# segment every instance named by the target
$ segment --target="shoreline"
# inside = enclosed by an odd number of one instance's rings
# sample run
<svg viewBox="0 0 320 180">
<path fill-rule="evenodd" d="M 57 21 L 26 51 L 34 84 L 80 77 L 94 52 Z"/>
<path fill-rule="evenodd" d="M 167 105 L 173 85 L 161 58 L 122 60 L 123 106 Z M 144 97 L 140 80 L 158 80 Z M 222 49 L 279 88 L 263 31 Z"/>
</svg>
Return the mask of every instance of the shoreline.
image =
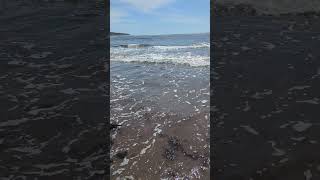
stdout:
<svg viewBox="0 0 320 180">
<path fill-rule="evenodd" d="M 144 177 L 148 179 L 172 178 L 176 177 L 202 178 L 209 179 L 209 101 L 203 101 L 209 99 L 209 68 L 207 67 L 200 71 L 196 68 L 183 66 L 173 66 L 169 64 L 159 64 L 155 65 L 151 64 L 121 63 L 114 66 L 111 61 L 111 123 L 118 124 L 122 126 L 112 131 L 112 142 L 111 156 L 112 162 L 111 171 L 113 172 L 111 179 L 130 177 L 137 179 Z"/>
</svg>

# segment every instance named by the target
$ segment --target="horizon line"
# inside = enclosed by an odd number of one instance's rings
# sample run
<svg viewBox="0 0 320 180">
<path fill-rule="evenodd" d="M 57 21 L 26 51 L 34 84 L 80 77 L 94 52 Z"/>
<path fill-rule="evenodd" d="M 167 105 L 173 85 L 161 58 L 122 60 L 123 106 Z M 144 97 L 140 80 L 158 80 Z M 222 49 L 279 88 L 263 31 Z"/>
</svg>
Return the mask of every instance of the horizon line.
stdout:
<svg viewBox="0 0 320 180">
<path fill-rule="evenodd" d="M 181 35 L 196 34 L 202 34 L 211 33 L 209 32 L 197 32 L 195 33 L 180 33 L 168 34 L 170 33 L 162 34 L 134 34 L 126 33 L 124 34 L 128 34 L 134 36 L 149 36 L 164 35 Z"/>
</svg>

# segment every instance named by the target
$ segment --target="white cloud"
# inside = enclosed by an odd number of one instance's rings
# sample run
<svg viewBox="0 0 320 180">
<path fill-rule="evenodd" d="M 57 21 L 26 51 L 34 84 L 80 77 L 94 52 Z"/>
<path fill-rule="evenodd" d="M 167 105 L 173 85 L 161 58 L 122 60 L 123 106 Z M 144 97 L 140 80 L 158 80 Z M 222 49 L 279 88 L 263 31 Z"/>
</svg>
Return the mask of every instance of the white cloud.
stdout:
<svg viewBox="0 0 320 180">
<path fill-rule="evenodd" d="M 134 7 L 135 8 L 144 12 L 149 12 L 155 9 L 162 7 L 171 3 L 175 1 L 176 0 L 119 0 L 123 3 L 125 3 L 129 5 Z"/>
</svg>

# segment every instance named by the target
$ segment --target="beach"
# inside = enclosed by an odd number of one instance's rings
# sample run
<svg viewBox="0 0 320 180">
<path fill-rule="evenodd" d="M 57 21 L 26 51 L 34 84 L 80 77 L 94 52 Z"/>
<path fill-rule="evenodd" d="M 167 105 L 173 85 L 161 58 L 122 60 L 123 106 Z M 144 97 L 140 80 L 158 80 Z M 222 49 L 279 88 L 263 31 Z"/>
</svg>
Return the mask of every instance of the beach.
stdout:
<svg viewBox="0 0 320 180">
<path fill-rule="evenodd" d="M 111 151 L 111 179 L 174 179 L 178 178 L 209 179 L 209 148 L 209 127 L 209 90 L 210 86 L 209 77 L 209 34 L 198 34 L 194 35 L 126 36 L 111 38 L 111 64 L 110 69 L 111 79 L 111 93 L 110 104 L 111 110 L 110 123 L 122 125 L 111 131 L 112 146 Z M 135 41 L 144 41 L 138 43 Z M 181 44 L 187 42 L 189 44 Z"/>
</svg>

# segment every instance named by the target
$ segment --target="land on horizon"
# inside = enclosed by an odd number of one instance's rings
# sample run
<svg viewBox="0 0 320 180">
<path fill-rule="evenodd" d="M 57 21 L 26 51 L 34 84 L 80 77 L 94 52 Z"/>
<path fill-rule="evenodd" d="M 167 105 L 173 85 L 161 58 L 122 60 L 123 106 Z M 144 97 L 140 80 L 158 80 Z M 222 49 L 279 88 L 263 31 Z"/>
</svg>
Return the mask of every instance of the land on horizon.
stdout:
<svg viewBox="0 0 320 180">
<path fill-rule="evenodd" d="M 110 32 L 110 35 L 131 35 L 127 33 L 111 32 Z"/>
<path fill-rule="evenodd" d="M 125 35 L 140 36 L 153 36 L 168 35 L 185 35 L 200 34 L 210 34 L 210 32 L 206 32 L 190 33 L 181 33 L 179 34 L 175 33 L 169 34 L 171 33 L 163 34 L 138 34 L 122 33 L 114 32 L 110 32 L 110 35 Z"/>
</svg>

